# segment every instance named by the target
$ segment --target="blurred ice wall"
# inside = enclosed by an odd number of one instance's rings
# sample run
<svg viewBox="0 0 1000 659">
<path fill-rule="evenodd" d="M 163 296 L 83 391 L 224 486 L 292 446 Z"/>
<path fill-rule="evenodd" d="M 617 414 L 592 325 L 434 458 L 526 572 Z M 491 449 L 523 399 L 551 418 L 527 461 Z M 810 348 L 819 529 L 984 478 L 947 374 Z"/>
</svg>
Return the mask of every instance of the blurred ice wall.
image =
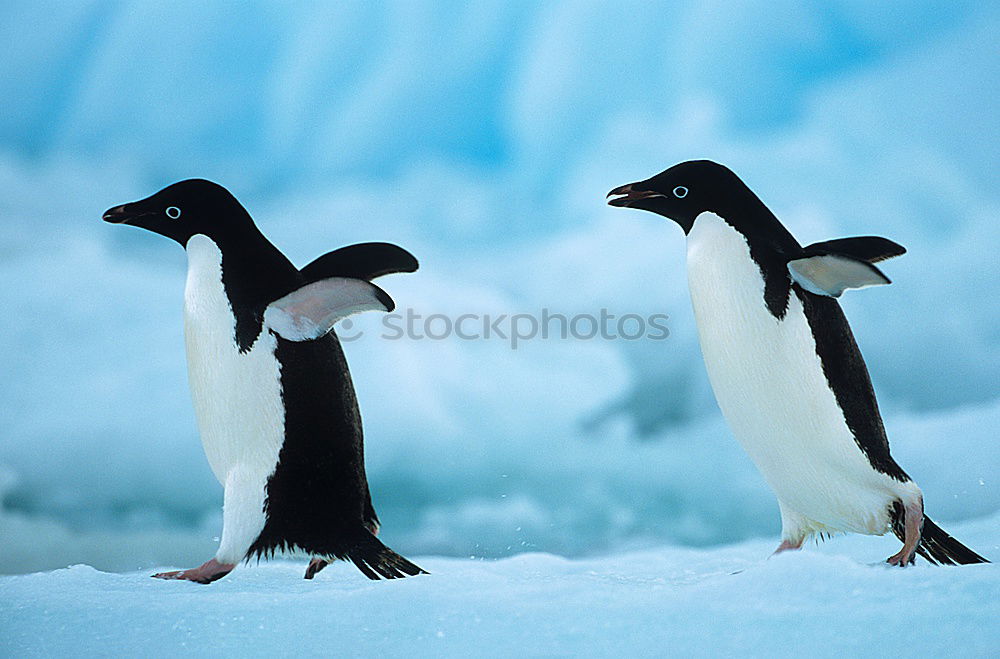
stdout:
<svg viewBox="0 0 1000 659">
<path fill-rule="evenodd" d="M 9 0 L 0 7 L 0 298 L 6 313 L 0 345 L 0 571 L 30 570 L 81 561 L 112 569 L 201 560 L 211 554 L 222 496 L 202 457 L 187 394 L 180 330 L 184 252 L 158 237 L 100 223 L 101 211 L 188 176 L 217 179 L 242 199 L 265 232 L 299 264 L 350 241 L 389 240 L 410 248 L 423 262 L 419 273 L 384 280 L 400 307 L 423 313 L 669 314 L 669 339 L 527 341 L 383 340 L 378 317 L 357 321 L 365 336 L 346 345 L 365 417 L 370 480 L 389 544 L 406 553 L 494 556 L 527 550 L 590 553 L 661 542 L 709 545 L 777 531 L 774 500 L 722 425 L 703 372 L 686 294 L 682 236 L 655 216 L 605 207 L 604 192 L 688 158 L 713 158 L 736 169 L 803 243 L 846 235 L 881 234 L 907 245 L 909 254 L 885 265 L 894 285 L 850 294 L 843 301 L 873 374 L 897 456 L 928 494 L 928 509 L 944 520 L 983 515 L 999 509 L 997 427 L 1000 393 L 997 149 L 1000 10 L 992 3 L 719 1 L 660 3 L 599 2 L 353 3 L 54 2 Z"/>
</svg>

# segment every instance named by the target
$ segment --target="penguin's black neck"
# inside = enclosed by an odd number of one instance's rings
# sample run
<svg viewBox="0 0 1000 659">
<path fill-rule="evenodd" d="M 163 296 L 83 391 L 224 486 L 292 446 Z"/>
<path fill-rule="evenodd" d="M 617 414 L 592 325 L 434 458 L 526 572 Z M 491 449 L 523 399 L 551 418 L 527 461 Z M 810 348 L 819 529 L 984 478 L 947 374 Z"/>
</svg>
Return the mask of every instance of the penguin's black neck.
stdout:
<svg viewBox="0 0 1000 659">
<path fill-rule="evenodd" d="M 747 189 L 749 198 L 742 200 L 739 209 L 727 208 L 716 213 L 746 239 L 751 257 L 759 268 L 765 284 L 764 299 L 771 314 L 780 320 L 784 317 L 787 308 L 792 282 L 787 269 L 788 259 L 797 257 L 802 250 L 801 245 L 759 198 Z"/>
<path fill-rule="evenodd" d="M 714 211 L 735 229 L 744 235 L 752 249 L 761 252 L 773 252 L 790 256 L 797 255 L 801 248 L 799 243 L 757 195 L 744 185 L 742 193 L 727 198 L 727 202 L 720 203 Z"/>
<path fill-rule="evenodd" d="M 242 353 L 250 349 L 263 329 L 263 314 L 268 304 L 296 289 L 301 283 L 301 277 L 297 268 L 254 225 L 251 232 L 243 232 L 238 236 L 223 236 L 209 237 L 217 246 L 221 255 L 221 269 L 222 283 L 235 317 L 235 340 Z"/>
</svg>

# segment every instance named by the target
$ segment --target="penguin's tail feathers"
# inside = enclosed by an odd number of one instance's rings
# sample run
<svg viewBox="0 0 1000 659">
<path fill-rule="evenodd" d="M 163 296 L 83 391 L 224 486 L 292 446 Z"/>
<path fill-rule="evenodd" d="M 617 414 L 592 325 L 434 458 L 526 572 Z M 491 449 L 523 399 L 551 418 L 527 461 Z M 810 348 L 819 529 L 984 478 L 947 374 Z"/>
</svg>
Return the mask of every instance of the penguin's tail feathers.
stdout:
<svg viewBox="0 0 1000 659">
<path fill-rule="evenodd" d="M 952 565 L 961 565 L 983 563 L 989 563 L 990 561 L 976 553 L 948 534 L 929 518 L 925 516 L 923 526 L 921 538 L 916 550 L 918 554 L 933 564 Z"/>
<path fill-rule="evenodd" d="M 404 557 L 396 553 L 386 546 L 372 534 L 367 533 L 365 537 L 348 552 L 347 556 L 364 575 L 372 580 L 401 578 L 428 573 Z"/>
</svg>

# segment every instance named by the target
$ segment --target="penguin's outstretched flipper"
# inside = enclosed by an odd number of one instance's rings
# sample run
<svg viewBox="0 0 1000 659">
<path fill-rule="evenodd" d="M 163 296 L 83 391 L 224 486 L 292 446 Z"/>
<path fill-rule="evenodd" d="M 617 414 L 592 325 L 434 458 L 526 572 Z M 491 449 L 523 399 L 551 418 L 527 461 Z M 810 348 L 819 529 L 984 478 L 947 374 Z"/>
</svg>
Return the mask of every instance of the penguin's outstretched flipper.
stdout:
<svg viewBox="0 0 1000 659">
<path fill-rule="evenodd" d="M 401 578 L 421 574 L 428 574 L 427 572 L 407 559 L 388 548 L 372 534 L 367 533 L 346 555 L 364 575 L 373 580 Z"/>
<path fill-rule="evenodd" d="M 861 236 L 826 241 L 810 244 L 803 249 L 804 256 L 840 255 L 849 257 L 872 264 L 907 253 L 905 247 L 885 238 L 874 236 Z"/>
<path fill-rule="evenodd" d="M 305 341 L 317 339 L 327 334 L 336 322 L 348 316 L 365 311 L 374 310 L 390 312 L 395 308 L 395 303 L 387 293 L 377 286 L 363 279 L 339 277 L 332 277 L 307 284 L 269 304 L 264 313 L 264 324 L 283 338 L 292 341 Z"/>
<path fill-rule="evenodd" d="M 831 297 L 838 297 L 847 289 L 890 284 L 891 280 L 870 262 L 852 257 L 838 254 L 826 254 L 788 260 L 787 267 L 792 279 L 804 289 L 814 294 Z"/>
<path fill-rule="evenodd" d="M 417 259 L 407 250 L 389 243 L 372 242 L 356 244 L 338 249 L 319 257 L 302 268 L 300 272 L 307 282 L 311 282 L 330 277 L 340 277 L 360 279 L 368 281 L 387 274 L 416 271 L 419 266 Z"/>
</svg>

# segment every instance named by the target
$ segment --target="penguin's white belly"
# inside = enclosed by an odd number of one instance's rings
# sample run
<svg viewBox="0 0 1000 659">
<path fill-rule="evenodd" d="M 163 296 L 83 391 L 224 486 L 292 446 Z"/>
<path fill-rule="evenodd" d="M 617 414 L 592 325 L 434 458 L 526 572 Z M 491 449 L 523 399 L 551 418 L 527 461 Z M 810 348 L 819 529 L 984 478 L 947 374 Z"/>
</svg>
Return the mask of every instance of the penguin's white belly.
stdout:
<svg viewBox="0 0 1000 659">
<path fill-rule="evenodd" d="M 889 529 L 888 505 L 916 487 L 913 483 L 900 483 L 873 469 L 855 441 L 825 377 L 812 334 L 798 297 L 792 292 L 784 319 L 777 320 L 763 302 L 764 280 L 743 236 L 713 213 L 701 213 L 688 236 L 687 260 L 689 285 L 702 351 L 714 393 L 734 436 L 745 449 L 779 499 L 785 539 L 839 531 L 880 534 Z"/>
<path fill-rule="evenodd" d="M 226 489 L 225 525 L 220 553 L 229 548 L 234 555 L 246 550 L 235 545 L 249 545 L 264 526 L 263 507 L 267 480 L 274 472 L 284 437 L 284 410 L 281 396 L 280 367 L 274 353 L 276 342 L 274 335 L 265 329 L 248 352 L 240 354 L 235 338 L 235 318 L 222 282 L 221 253 L 215 243 L 203 235 L 195 235 L 187 244 L 189 263 L 185 293 L 184 322 L 189 381 L 197 421 L 205 453 L 214 474 Z"/>
</svg>

